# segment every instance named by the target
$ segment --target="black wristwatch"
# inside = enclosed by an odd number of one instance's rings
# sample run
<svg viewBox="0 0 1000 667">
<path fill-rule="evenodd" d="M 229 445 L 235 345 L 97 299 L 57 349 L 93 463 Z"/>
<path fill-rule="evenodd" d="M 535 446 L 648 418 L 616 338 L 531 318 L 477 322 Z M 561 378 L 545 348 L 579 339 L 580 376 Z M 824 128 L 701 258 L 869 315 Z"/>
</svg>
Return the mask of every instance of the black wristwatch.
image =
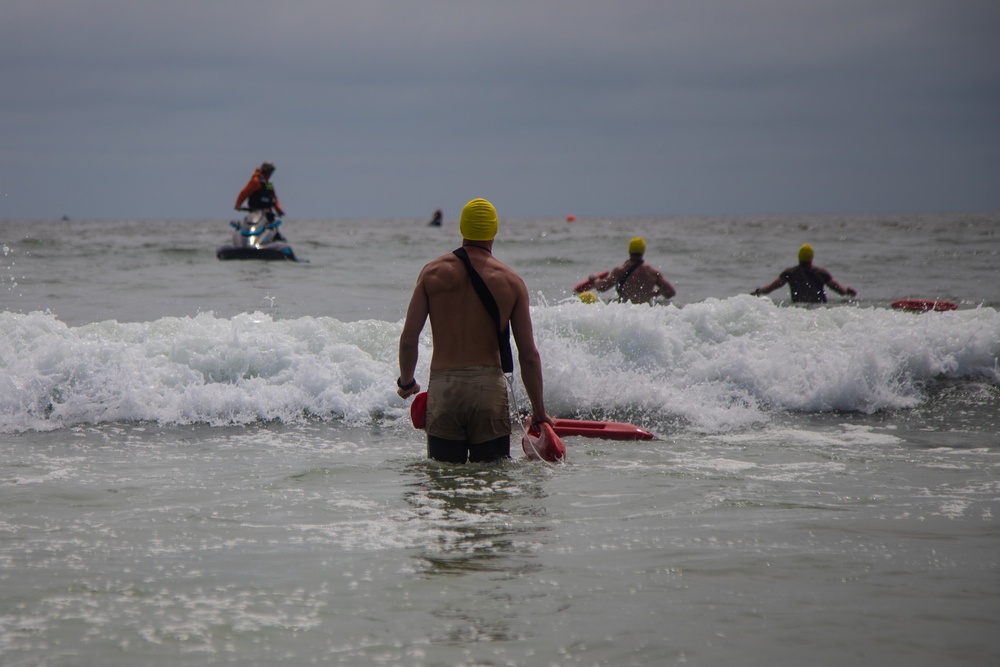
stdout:
<svg viewBox="0 0 1000 667">
<path fill-rule="evenodd" d="M 417 383 L 415 378 L 408 384 L 404 386 L 401 382 L 401 378 L 397 378 L 397 386 L 404 391 L 413 388 Z"/>
</svg>

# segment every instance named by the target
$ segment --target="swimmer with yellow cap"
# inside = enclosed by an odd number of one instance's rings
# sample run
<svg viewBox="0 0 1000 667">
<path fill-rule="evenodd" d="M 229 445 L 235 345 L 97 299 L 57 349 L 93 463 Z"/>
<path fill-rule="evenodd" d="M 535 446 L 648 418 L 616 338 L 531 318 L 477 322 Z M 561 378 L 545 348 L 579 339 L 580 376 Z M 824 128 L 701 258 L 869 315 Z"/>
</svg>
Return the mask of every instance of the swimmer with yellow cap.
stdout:
<svg viewBox="0 0 1000 667">
<path fill-rule="evenodd" d="M 530 402 L 532 423 L 554 425 L 544 406 L 541 359 L 534 341 L 528 290 L 522 278 L 491 254 L 498 227 L 497 211 L 489 201 L 479 198 L 470 200 L 462 210 L 459 223 L 463 246 L 429 261 L 420 272 L 409 303 L 398 346 L 399 375 L 396 381 L 397 393 L 404 400 L 422 391 L 415 375 L 422 346 L 421 333 L 429 318 L 431 325 L 432 347 L 427 386 L 425 431 L 428 458 L 455 463 L 496 461 L 510 457 L 511 422 L 504 372 L 513 372 L 514 363 L 510 340 L 512 333 L 523 386 Z"/>
<path fill-rule="evenodd" d="M 827 303 L 825 290 L 827 286 L 842 295 L 853 297 L 857 296 L 857 292 L 853 288 L 839 284 L 827 270 L 813 265 L 814 253 L 813 247 L 807 243 L 799 248 L 797 257 L 799 262 L 797 266 L 786 269 L 771 283 L 763 287 L 755 289 L 751 294 L 755 296 L 765 295 L 785 284 L 789 285 L 792 303 Z"/>
<path fill-rule="evenodd" d="M 590 290 L 605 291 L 616 286 L 619 301 L 634 303 L 651 303 L 658 298 L 671 299 L 677 292 L 658 270 L 645 263 L 646 242 L 642 237 L 636 236 L 629 241 L 628 247 L 629 259 L 623 264 L 602 275 L 590 275 L 588 279 L 575 288 L 575 292 L 582 292 L 580 299 L 589 304 L 594 296 Z"/>
<path fill-rule="evenodd" d="M 494 207 L 488 200 L 477 198 L 468 202 L 463 208 L 460 219 L 460 230 L 464 239 L 471 241 L 492 241 L 496 236 L 498 229 L 498 217 Z"/>
</svg>

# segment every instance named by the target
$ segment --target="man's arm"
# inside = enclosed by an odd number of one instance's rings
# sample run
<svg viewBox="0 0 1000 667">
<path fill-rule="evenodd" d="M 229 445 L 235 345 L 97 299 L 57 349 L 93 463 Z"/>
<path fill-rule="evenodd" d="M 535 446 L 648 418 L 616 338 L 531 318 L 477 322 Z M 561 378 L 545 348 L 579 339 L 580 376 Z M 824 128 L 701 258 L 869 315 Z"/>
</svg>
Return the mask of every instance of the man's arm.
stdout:
<svg viewBox="0 0 1000 667">
<path fill-rule="evenodd" d="M 554 422 L 545 410 L 544 404 L 542 371 L 540 357 L 533 338 L 533 328 L 530 315 L 528 293 L 523 281 L 518 278 L 517 298 L 511 316 L 510 324 L 517 349 L 522 380 L 532 408 L 532 421 L 536 424 L 544 422 L 554 426 Z"/>
<path fill-rule="evenodd" d="M 787 281 L 784 276 L 780 276 L 771 283 L 766 286 L 754 290 L 751 294 L 755 296 L 765 295 L 786 284 Z"/>
<path fill-rule="evenodd" d="M 398 361 L 400 372 L 398 382 L 408 389 L 398 388 L 397 393 L 404 399 L 419 392 L 421 386 L 415 382 L 414 374 L 418 358 L 419 339 L 429 312 L 428 301 L 423 282 L 423 270 L 412 293 L 399 343 Z M 407 387 L 412 382 L 414 383 L 412 387 Z"/>
<path fill-rule="evenodd" d="M 670 282 L 665 279 L 661 272 L 657 271 L 656 274 L 656 284 L 659 289 L 657 296 L 663 297 L 668 299 L 672 298 L 676 295 L 676 291 Z"/>
<path fill-rule="evenodd" d="M 617 284 L 618 280 L 622 274 L 623 270 L 621 267 L 616 267 L 610 271 L 607 277 L 595 281 L 592 288 L 600 292 L 606 291 Z"/>
<path fill-rule="evenodd" d="M 251 178 L 239 194 L 234 209 L 239 210 L 245 200 L 260 187 L 259 181 L 255 178 Z"/>
<path fill-rule="evenodd" d="M 857 296 L 857 291 L 848 286 L 843 286 L 835 280 L 831 276 L 827 283 L 828 286 L 839 294 L 852 297 Z"/>
</svg>

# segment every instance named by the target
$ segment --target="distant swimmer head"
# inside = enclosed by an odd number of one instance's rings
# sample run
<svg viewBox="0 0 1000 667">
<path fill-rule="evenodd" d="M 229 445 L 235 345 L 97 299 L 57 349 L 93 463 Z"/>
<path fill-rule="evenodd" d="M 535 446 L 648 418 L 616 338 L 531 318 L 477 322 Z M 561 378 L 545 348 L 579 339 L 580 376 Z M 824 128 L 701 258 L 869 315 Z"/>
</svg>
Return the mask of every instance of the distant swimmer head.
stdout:
<svg viewBox="0 0 1000 667">
<path fill-rule="evenodd" d="M 495 238 L 498 228 L 498 221 L 495 208 L 488 200 L 477 198 L 468 202 L 462 210 L 460 221 L 460 228 L 463 238 L 474 241 L 489 241 Z"/>
<path fill-rule="evenodd" d="M 812 262 L 814 255 L 814 250 L 810 244 L 805 244 L 800 247 L 798 254 L 798 259 L 800 263 L 805 262 Z"/>
<path fill-rule="evenodd" d="M 275 171 L 275 167 L 273 163 L 269 162 L 263 162 L 260 167 L 260 171 L 264 174 L 270 174 Z"/>
<path fill-rule="evenodd" d="M 628 248 L 629 254 L 634 254 L 643 255 L 645 252 L 646 244 L 643 238 L 639 237 L 635 237 L 631 239 Z"/>
</svg>

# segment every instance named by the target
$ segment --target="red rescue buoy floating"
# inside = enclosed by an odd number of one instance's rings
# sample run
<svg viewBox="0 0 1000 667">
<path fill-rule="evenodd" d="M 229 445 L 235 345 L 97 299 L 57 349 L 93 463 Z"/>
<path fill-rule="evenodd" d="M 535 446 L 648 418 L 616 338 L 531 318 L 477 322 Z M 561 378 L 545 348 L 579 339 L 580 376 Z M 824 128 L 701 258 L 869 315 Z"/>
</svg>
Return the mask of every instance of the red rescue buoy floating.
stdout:
<svg viewBox="0 0 1000 667">
<path fill-rule="evenodd" d="M 932 299 L 908 298 L 894 301 L 891 306 L 896 309 L 918 312 L 938 311 L 938 312 L 955 310 L 958 308 L 957 304 L 949 301 Z"/>
<path fill-rule="evenodd" d="M 564 419 L 554 419 L 554 432 L 560 436 L 579 436 L 613 440 L 650 440 L 655 439 L 655 435 L 647 430 L 630 424 L 619 422 Z M 533 428 L 533 425 L 529 417 L 528 425 Z"/>
<path fill-rule="evenodd" d="M 576 217 L 573 215 L 571 214 L 566 217 L 566 222 L 574 222 L 576 221 Z"/>
</svg>

